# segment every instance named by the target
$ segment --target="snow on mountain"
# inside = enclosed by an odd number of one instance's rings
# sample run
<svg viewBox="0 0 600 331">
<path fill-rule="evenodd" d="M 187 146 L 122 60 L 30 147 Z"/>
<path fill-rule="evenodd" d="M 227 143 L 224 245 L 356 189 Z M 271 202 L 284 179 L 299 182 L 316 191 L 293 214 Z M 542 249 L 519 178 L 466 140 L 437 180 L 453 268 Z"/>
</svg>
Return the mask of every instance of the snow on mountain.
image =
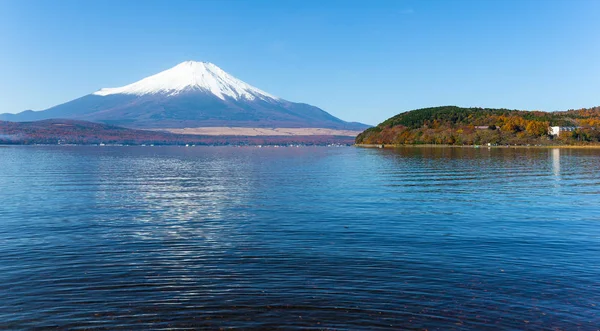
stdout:
<svg viewBox="0 0 600 331">
<path fill-rule="evenodd" d="M 165 94 L 169 96 L 173 96 L 185 91 L 189 91 L 195 89 L 209 92 L 223 100 L 228 97 L 238 100 L 244 99 L 249 100 L 255 100 L 256 98 L 264 100 L 277 100 L 280 99 L 248 84 L 230 75 L 214 64 L 207 62 L 186 61 L 174 67 L 126 86 L 115 88 L 104 88 L 92 94 L 94 95 L 105 96 L 117 94 L 142 95 L 149 94 Z"/>
<path fill-rule="evenodd" d="M 172 68 L 125 86 L 116 88 L 106 88 L 42 111 L 27 111 L 16 114 L 0 114 L 0 120 L 17 121 L 33 121 L 45 119 L 66 119 L 96 122 L 124 126 L 130 128 L 171 128 L 232 127 L 259 128 L 323 128 L 349 130 L 361 130 L 369 127 L 363 124 L 346 122 L 315 106 L 293 102 L 273 96 L 238 79 L 227 73 L 212 63 L 188 61 L 179 64 Z"/>
</svg>

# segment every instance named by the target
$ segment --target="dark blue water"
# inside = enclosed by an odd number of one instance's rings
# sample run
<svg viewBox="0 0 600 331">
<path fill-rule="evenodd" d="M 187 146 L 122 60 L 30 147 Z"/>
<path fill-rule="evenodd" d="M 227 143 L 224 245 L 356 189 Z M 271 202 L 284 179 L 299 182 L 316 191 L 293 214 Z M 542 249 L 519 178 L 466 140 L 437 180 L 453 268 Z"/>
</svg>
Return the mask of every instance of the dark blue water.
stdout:
<svg viewBox="0 0 600 331">
<path fill-rule="evenodd" d="M 0 147 L 0 329 L 95 329 L 118 330 L 147 329 L 293 329 L 564 330 L 597 330 L 600 325 L 600 150 L 413 148 L 390 150 L 348 148 L 84 147 Z"/>
</svg>

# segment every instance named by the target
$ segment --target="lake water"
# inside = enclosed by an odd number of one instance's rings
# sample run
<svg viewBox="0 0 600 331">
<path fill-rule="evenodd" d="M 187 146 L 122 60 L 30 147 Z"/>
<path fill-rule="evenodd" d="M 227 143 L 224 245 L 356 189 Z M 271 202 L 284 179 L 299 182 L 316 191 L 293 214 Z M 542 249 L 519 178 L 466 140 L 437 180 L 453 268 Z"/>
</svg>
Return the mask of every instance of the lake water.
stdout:
<svg viewBox="0 0 600 331">
<path fill-rule="evenodd" d="M 95 329 L 118 330 L 145 329 L 318 329 L 539 330 L 597 330 L 600 325 L 600 150 L 567 149 L 409 148 L 394 150 L 312 147 L 294 148 L 218 147 L 0 147 L 0 329 Z"/>
</svg>

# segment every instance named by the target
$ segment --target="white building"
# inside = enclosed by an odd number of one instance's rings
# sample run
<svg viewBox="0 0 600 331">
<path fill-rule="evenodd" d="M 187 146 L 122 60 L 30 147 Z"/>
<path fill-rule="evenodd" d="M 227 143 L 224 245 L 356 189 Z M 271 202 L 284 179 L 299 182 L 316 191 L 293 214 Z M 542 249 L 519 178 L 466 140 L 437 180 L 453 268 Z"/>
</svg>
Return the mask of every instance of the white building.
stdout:
<svg viewBox="0 0 600 331">
<path fill-rule="evenodd" d="M 551 126 L 553 127 L 549 127 L 548 133 L 550 134 L 548 135 L 559 136 L 561 132 L 570 132 L 574 131 L 579 127 L 567 127 L 555 126 Z"/>
</svg>

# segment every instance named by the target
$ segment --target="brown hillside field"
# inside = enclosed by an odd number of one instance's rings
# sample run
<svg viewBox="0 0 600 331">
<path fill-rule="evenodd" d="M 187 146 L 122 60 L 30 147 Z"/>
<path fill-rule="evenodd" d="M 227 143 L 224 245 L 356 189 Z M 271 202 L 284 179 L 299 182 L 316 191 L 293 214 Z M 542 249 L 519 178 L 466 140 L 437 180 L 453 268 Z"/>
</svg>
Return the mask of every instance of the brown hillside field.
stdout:
<svg viewBox="0 0 600 331">
<path fill-rule="evenodd" d="M 157 129 L 155 130 L 165 131 L 178 134 L 199 135 L 222 136 L 314 136 L 312 135 L 321 136 L 325 135 L 330 136 L 344 136 L 355 137 L 362 131 L 340 130 L 324 128 L 257 128 L 235 127 L 198 127 L 196 128 L 172 129 Z"/>
</svg>

